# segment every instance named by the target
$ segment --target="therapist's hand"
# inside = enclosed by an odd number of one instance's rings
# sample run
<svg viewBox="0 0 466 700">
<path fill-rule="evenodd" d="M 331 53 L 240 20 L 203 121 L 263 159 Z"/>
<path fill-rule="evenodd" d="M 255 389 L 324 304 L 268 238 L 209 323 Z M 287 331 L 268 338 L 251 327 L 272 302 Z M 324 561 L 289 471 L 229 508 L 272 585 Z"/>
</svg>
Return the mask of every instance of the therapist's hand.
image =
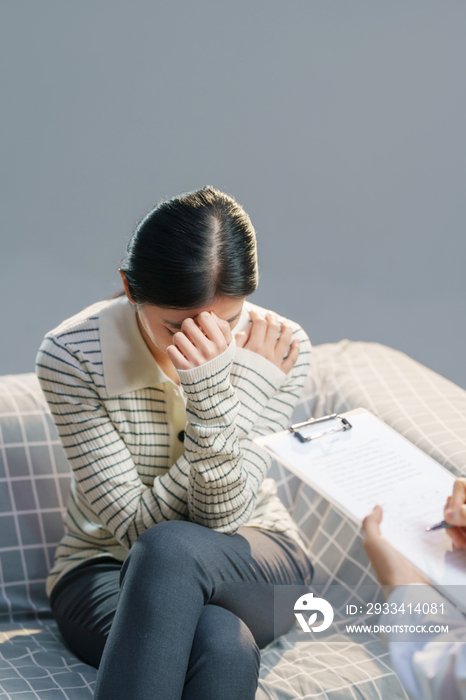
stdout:
<svg viewBox="0 0 466 700">
<path fill-rule="evenodd" d="M 269 310 L 265 318 L 252 309 L 250 312 L 251 324 L 249 328 L 236 334 L 235 339 L 237 347 L 242 347 L 263 356 L 274 364 L 286 374 L 293 368 L 299 355 L 300 349 L 300 342 L 297 338 L 292 340 L 292 327 L 285 322 L 280 322 L 277 315 Z"/>
<path fill-rule="evenodd" d="M 393 548 L 380 532 L 380 525 L 383 514 L 382 507 L 378 504 L 369 515 L 363 520 L 362 527 L 364 535 L 364 548 L 369 559 L 382 586 L 389 587 L 383 591 L 387 597 L 394 587 L 412 583 L 428 583 L 409 563 L 397 550 Z"/>
<path fill-rule="evenodd" d="M 444 519 L 449 523 L 457 526 L 445 531 L 452 539 L 456 547 L 466 550 L 466 478 L 460 478 L 455 481 L 452 496 L 448 498 L 444 510 Z"/>
</svg>

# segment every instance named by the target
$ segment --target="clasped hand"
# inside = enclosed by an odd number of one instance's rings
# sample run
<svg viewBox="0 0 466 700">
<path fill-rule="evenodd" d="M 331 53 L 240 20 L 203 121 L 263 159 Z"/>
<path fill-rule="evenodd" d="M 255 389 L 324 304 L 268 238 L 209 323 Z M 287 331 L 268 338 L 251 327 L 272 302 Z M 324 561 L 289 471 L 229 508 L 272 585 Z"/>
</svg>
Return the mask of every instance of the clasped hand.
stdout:
<svg viewBox="0 0 466 700">
<path fill-rule="evenodd" d="M 223 353 L 231 343 L 232 337 L 230 325 L 227 321 L 219 318 L 212 312 L 203 311 L 194 318 L 186 318 L 181 325 L 181 330 L 173 335 L 172 344 L 167 347 L 166 353 L 176 369 L 186 370 L 199 366 Z M 286 323 L 280 323 L 276 314 L 269 311 L 265 318 L 251 309 L 250 315 L 251 323 L 248 329 L 238 333 L 235 338 L 237 346 L 253 351 L 266 358 L 286 374 L 290 371 L 296 362 L 299 352 L 299 339 L 292 340 L 292 327 Z"/>
</svg>

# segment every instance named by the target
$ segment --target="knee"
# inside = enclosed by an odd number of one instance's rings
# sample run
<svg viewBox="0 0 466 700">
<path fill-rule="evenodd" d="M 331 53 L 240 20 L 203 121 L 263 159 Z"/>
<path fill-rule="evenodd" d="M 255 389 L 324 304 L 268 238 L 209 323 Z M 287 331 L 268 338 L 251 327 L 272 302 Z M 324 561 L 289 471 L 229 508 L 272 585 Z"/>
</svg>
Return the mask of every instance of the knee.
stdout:
<svg viewBox="0 0 466 700">
<path fill-rule="evenodd" d="M 216 605 L 208 604 L 204 608 L 197 625 L 192 649 L 199 655 L 203 655 L 218 668 L 227 673 L 251 674 L 257 679 L 259 671 L 261 657 L 259 648 L 249 627 L 238 617 L 228 610 Z"/>
<path fill-rule="evenodd" d="M 138 575 L 149 577 L 160 571 L 168 571 L 178 567 L 185 574 L 189 568 L 189 563 L 197 558 L 200 542 L 203 538 L 204 533 L 200 533 L 198 529 L 207 530 L 203 526 L 187 521 L 174 520 L 159 523 L 146 530 L 136 541 L 131 548 L 124 562 L 121 572 L 120 579 L 120 584 L 129 570 L 136 571 Z"/>
<path fill-rule="evenodd" d="M 212 534 L 210 530 L 198 524 L 189 521 L 175 520 L 169 520 L 154 525 L 145 531 L 135 542 L 131 549 L 136 551 L 140 550 L 145 553 L 149 552 L 153 555 L 155 554 L 162 559 L 174 555 L 178 558 L 187 556 L 188 558 L 201 549 L 205 544 L 205 538 Z"/>
</svg>

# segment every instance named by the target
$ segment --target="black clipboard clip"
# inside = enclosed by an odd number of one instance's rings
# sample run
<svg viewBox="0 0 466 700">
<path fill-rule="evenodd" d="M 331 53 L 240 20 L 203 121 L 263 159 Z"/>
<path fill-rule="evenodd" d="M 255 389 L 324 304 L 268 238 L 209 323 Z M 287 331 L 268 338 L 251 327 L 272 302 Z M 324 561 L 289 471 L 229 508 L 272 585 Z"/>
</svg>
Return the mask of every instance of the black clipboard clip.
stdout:
<svg viewBox="0 0 466 700">
<path fill-rule="evenodd" d="M 352 428 L 352 426 L 347 419 L 335 413 L 330 415 L 315 419 L 312 418 L 307 421 L 291 425 L 289 432 L 293 433 L 298 440 L 303 443 L 309 441 L 317 439 L 327 434 L 344 431 Z M 327 430 L 317 434 L 313 434 L 309 436 L 304 436 L 299 432 L 302 428 L 328 421 L 335 419 L 341 421 L 341 427 Z"/>
</svg>

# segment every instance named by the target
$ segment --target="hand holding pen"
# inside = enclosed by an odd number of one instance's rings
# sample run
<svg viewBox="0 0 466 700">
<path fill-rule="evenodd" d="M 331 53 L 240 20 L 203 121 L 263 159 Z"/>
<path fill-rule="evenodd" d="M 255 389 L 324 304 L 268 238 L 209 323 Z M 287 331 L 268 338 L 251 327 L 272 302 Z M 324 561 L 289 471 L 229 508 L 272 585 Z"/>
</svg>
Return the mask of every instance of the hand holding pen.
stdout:
<svg viewBox="0 0 466 700">
<path fill-rule="evenodd" d="M 448 534 L 452 539 L 457 548 L 466 549 L 466 478 L 460 478 L 455 481 L 452 496 L 448 497 L 444 510 L 444 520 L 436 525 L 426 528 L 427 530 L 446 529 Z"/>
</svg>

